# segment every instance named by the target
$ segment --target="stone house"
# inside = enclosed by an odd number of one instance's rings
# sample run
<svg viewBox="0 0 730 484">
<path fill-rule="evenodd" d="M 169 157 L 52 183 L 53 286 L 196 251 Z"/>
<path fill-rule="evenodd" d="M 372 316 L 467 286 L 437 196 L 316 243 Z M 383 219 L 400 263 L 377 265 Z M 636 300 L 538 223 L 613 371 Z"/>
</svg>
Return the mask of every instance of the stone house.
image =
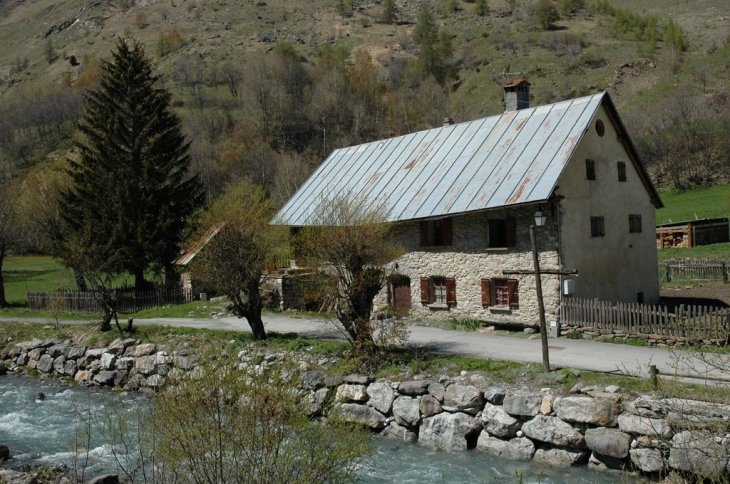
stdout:
<svg viewBox="0 0 730 484">
<path fill-rule="evenodd" d="M 663 205 L 641 163 L 608 92 L 537 107 L 529 108 L 529 83 L 519 79 L 505 87 L 505 114 L 453 125 L 450 119 L 441 127 L 334 151 L 275 217 L 278 223 L 295 227 L 306 226 L 319 201 L 345 193 L 385 205 L 405 253 L 393 263 L 392 284 L 375 300 L 378 305 L 391 304 L 399 314 L 425 319 L 475 318 L 485 322 L 535 324 L 538 314 L 529 227 L 538 211 L 547 216 L 545 225 L 535 228 L 541 269 L 561 273 L 541 276 L 547 321 L 558 320 L 562 297 L 595 298 L 610 301 L 655 303 L 659 300 L 657 252 L 654 236 L 655 210 Z M 572 269 L 577 275 L 565 275 Z"/>
</svg>

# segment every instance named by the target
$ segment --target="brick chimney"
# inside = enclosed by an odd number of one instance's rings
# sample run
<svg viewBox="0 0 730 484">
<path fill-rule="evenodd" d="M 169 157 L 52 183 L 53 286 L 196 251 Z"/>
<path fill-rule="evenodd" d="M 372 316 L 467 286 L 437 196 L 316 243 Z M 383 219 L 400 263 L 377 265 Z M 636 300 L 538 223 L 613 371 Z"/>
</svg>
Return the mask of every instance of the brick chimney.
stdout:
<svg viewBox="0 0 730 484">
<path fill-rule="evenodd" d="M 502 87 L 504 90 L 504 98 L 505 112 L 514 111 L 522 109 L 529 108 L 529 103 L 530 93 L 529 91 L 530 83 L 520 77 Z"/>
</svg>

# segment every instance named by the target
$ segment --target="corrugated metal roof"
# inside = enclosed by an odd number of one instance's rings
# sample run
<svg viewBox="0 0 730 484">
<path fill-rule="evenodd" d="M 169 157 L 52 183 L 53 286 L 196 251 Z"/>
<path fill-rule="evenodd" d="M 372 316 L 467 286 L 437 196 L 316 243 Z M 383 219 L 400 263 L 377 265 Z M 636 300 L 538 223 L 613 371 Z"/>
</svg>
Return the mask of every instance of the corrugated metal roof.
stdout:
<svg viewBox="0 0 730 484">
<path fill-rule="evenodd" d="M 182 252 L 178 259 L 173 263 L 176 265 L 183 266 L 187 266 L 195 257 L 218 233 L 226 223 L 218 223 L 204 232 L 196 241 L 184 250 Z"/>
<path fill-rule="evenodd" d="M 563 169 L 607 94 L 600 94 L 537 107 L 508 112 L 497 116 L 437 128 L 351 147 L 335 150 L 278 213 L 273 223 L 294 226 L 303 226 L 308 224 L 320 201 L 350 194 L 362 197 L 370 204 L 382 204 L 389 213 L 390 221 L 431 218 L 506 206 L 544 201 L 549 198 Z"/>
</svg>

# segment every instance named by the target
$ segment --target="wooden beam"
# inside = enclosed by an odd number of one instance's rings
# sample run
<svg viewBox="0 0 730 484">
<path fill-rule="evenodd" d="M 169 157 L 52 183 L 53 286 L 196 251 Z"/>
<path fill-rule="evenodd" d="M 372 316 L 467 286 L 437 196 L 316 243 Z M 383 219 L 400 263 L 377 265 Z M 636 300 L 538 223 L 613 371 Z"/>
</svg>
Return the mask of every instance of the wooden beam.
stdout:
<svg viewBox="0 0 730 484">
<path fill-rule="evenodd" d="M 567 275 L 578 275 L 578 270 L 574 269 L 542 269 L 541 267 L 540 272 L 542 274 Z M 536 272 L 533 270 L 502 270 L 502 273 L 506 275 L 517 274 L 521 274 L 528 275 L 533 274 Z"/>
</svg>

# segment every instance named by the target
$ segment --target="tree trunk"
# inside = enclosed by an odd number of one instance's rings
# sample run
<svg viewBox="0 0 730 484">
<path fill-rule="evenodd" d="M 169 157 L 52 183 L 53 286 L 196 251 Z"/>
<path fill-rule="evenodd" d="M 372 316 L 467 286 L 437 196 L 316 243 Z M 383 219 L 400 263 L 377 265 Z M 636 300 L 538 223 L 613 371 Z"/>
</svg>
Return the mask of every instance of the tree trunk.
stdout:
<svg viewBox="0 0 730 484">
<path fill-rule="evenodd" d="M 80 291 L 86 292 L 88 291 L 88 287 L 84 273 L 82 270 L 75 268 L 73 269 L 75 281 L 77 286 Z"/>
<path fill-rule="evenodd" d="M 165 284 L 166 288 L 170 289 L 179 287 L 180 279 L 181 279 L 180 275 L 177 271 L 174 266 L 170 265 L 165 267 Z"/>
<path fill-rule="evenodd" d="M 6 251 L 4 249 L 0 251 L 0 308 L 7 307 L 8 305 L 5 294 L 4 282 L 3 269 L 3 263 L 6 255 Z"/>
<path fill-rule="evenodd" d="M 144 276 L 144 268 L 138 268 L 134 270 L 135 284 L 135 291 L 144 291 L 148 289 L 148 284 Z"/>
</svg>

